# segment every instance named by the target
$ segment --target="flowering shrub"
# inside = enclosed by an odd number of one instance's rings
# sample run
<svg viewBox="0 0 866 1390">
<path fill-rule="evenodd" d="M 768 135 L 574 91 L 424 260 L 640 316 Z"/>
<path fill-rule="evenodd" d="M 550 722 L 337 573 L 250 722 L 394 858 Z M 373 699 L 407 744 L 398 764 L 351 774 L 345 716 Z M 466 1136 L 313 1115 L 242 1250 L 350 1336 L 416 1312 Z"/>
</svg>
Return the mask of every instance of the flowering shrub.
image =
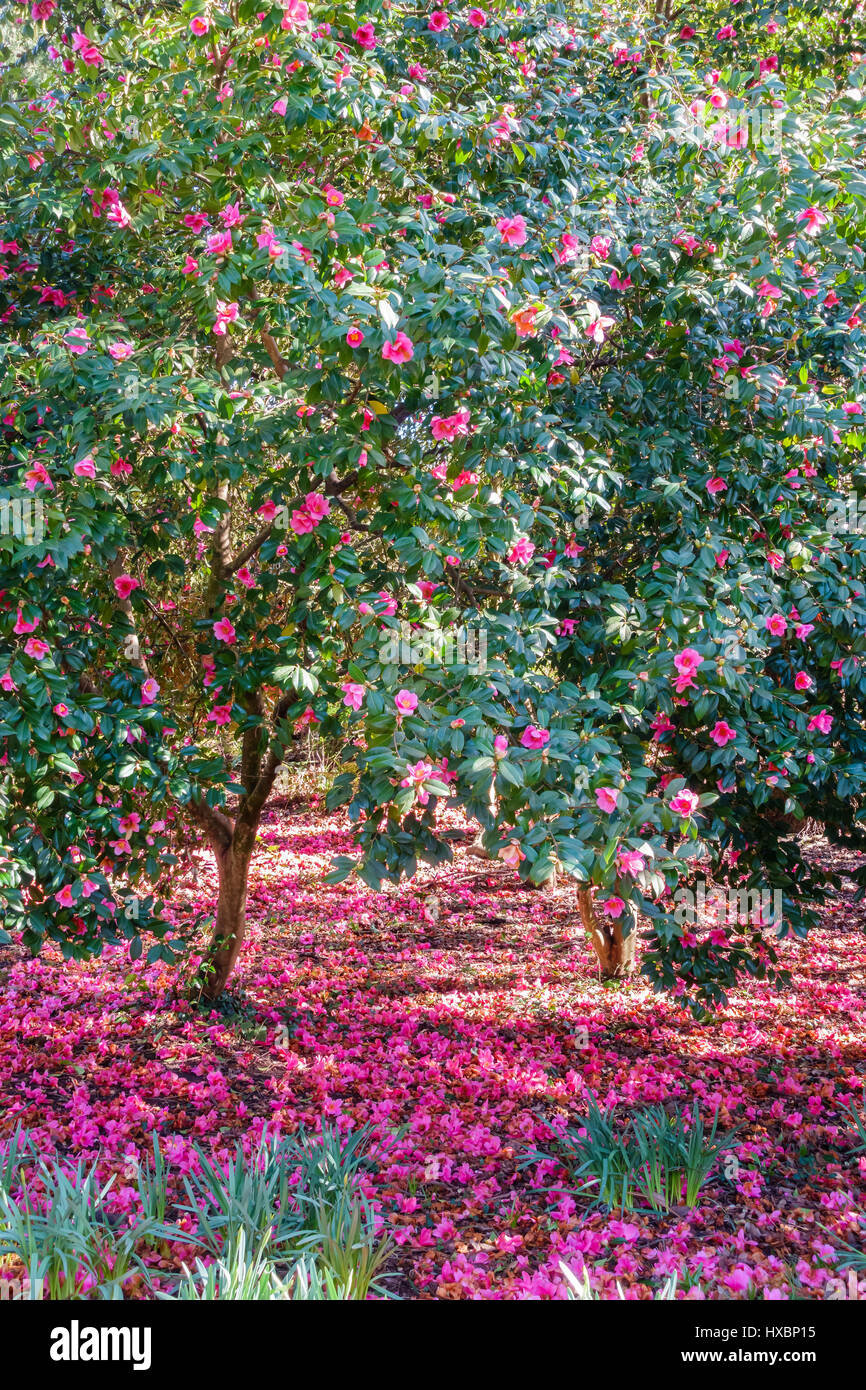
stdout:
<svg viewBox="0 0 866 1390">
<path fill-rule="evenodd" d="M 649 923 L 642 967 L 654 983 L 692 999 L 718 1000 L 737 971 L 775 972 L 776 954 L 759 918 L 692 932 L 671 911 L 670 892 L 701 877 L 781 890 L 785 930 L 805 931 L 821 886 L 789 832 L 809 816 L 847 843 L 862 844 L 864 599 L 859 511 L 866 188 L 862 175 L 864 66 L 817 6 L 779 5 L 771 23 L 757 11 L 726 25 L 711 4 L 691 24 L 535 8 L 423 12 L 393 6 L 190 4 L 140 25 L 119 4 L 72 31 L 49 0 L 19 10 L 20 59 L 2 73 L 4 198 L 0 313 L 6 332 L 0 392 L 8 507 L 38 505 L 38 525 L 0 534 L 0 723 L 4 921 L 34 950 L 50 938 L 78 958 L 124 938 L 154 961 L 178 950 L 166 890 L 193 823 L 216 852 L 221 889 L 203 989 L 222 991 L 242 942 L 249 864 L 262 813 L 289 743 L 309 725 L 345 744 L 331 805 L 348 805 L 361 854 L 338 859 L 334 879 L 356 872 L 373 888 L 452 854 L 437 819 L 446 800 L 482 822 L 488 847 L 537 885 L 561 869 L 579 884 L 583 916 L 605 969 L 618 973 L 640 913 Z M 443 633 L 468 625 L 485 633 L 487 664 L 405 670 L 381 660 L 381 632 L 404 621 Z"/>
</svg>

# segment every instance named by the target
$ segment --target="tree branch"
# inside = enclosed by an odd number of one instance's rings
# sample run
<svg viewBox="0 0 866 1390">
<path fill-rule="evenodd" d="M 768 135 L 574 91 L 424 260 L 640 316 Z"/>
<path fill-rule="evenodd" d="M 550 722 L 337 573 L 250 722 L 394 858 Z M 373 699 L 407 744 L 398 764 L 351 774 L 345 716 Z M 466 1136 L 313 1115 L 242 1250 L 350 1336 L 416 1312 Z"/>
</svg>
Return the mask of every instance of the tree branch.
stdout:
<svg viewBox="0 0 866 1390">
<path fill-rule="evenodd" d="M 205 830 L 212 845 L 215 850 L 225 851 L 230 847 L 234 832 L 234 827 L 230 819 L 220 810 L 211 806 L 199 797 L 193 797 L 188 804 L 192 816 Z"/>
</svg>

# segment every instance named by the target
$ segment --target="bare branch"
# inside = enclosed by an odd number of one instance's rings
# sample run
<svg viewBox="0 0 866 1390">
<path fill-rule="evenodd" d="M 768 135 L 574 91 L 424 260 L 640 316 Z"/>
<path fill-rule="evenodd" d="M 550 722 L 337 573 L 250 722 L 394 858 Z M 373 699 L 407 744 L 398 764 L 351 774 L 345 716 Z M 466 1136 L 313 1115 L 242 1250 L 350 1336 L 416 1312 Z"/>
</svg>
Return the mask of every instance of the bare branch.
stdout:
<svg viewBox="0 0 866 1390">
<path fill-rule="evenodd" d="M 263 331 L 261 336 L 263 344 L 272 362 L 275 371 L 280 381 L 284 379 L 288 369 L 288 365 L 282 356 L 276 343 L 272 335 L 268 331 Z"/>
</svg>

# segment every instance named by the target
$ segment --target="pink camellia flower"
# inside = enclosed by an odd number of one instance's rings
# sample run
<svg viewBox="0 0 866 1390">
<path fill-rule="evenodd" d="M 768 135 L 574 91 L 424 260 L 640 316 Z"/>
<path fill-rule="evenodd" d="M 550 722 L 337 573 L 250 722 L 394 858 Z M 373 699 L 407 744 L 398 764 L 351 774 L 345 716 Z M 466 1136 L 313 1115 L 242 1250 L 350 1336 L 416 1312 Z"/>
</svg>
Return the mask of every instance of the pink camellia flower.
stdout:
<svg viewBox="0 0 866 1390">
<path fill-rule="evenodd" d="M 24 619 L 20 606 L 17 611 L 16 623 L 13 628 L 14 635 L 25 635 L 34 631 L 39 624 L 40 619 L 38 617 L 31 620 Z"/>
<path fill-rule="evenodd" d="M 543 748 L 550 741 L 550 735 L 548 731 L 537 726 L 529 725 L 523 732 L 520 742 L 522 746 L 528 749 L 535 750 Z"/>
<path fill-rule="evenodd" d="M 272 112 L 281 116 L 285 116 L 287 111 L 287 98 L 281 97 L 275 100 L 271 108 Z"/>
<path fill-rule="evenodd" d="M 635 851 L 620 849 L 617 855 L 619 871 L 634 877 L 645 869 L 645 859 L 641 854 Z"/>
<path fill-rule="evenodd" d="M 52 707 L 53 712 L 61 719 L 69 714 L 69 707 L 62 702 L 59 702 Z"/>
<path fill-rule="evenodd" d="M 50 646 L 40 638 L 30 637 L 24 647 L 25 654 L 35 659 L 41 661 L 50 654 Z"/>
<path fill-rule="evenodd" d="M 400 689 L 395 696 L 395 705 L 400 716 L 413 714 L 418 704 L 418 699 L 417 695 L 406 689 Z"/>
<path fill-rule="evenodd" d="M 509 551 L 507 556 L 509 563 L 516 564 L 527 564 L 532 558 L 535 548 L 534 544 L 525 537 L 521 537 L 514 543 Z"/>
<path fill-rule="evenodd" d="M 345 199 L 344 193 L 328 182 L 323 188 L 323 192 L 327 205 L 331 207 L 341 207 Z"/>
<path fill-rule="evenodd" d="M 191 32 L 196 36 L 200 37 L 206 34 L 209 28 L 209 21 L 207 17 L 203 16 L 196 16 L 191 21 L 189 27 Z"/>
<path fill-rule="evenodd" d="M 479 481 L 479 475 L 469 470 L 462 470 L 451 483 L 452 490 L 455 492 L 465 487 L 470 487 L 477 488 Z"/>
<path fill-rule="evenodd" d="M 208 714 L 207 718 L 208 722 L 213 722 L 218 726 L 223 726 L 231 721 L 231 703 L 221 705 L 214 705 Z"/>
<path fill-rule="evenodd" d="M 127 341 L 119 341 L 112 344 L 108 347 L 108 354 L 116 361 L 123 361 L 130 357 L 134 351 L 134 345 Z"/>
<path fill-rule="evenodd" d="M 831 730 L 833 722 L 833 716 L 823 708 L 819 713 L 813 716 L 810 720 L 807 726 L 808 731 L 812 731 L 816 729 L 824 734 L 828 734 Z"/>
<path fill-rule="evenodd" d="M 102 56 L 82 30 L 78 27 L 72 37 L 73 49 L 79 53 L 83 62 L 89 66 L 100 66 L 104 60 Z"/>
<path fill-rule="evenodd" d="M 417 798 L 420 804 L 425 805 L 429 803 L 429 793 L 423 788 L 423 783 L 435 773 L 436 769 L 427 759 L 423 759 L 414 764 L 406 763 L 407 776 L 403 778 L 400 784 L 401 787 L 415 787 Z"/>
<path fill-rule="evenodd" d="M 464 408 L 447 417 L 433 416 L 431 423 L 431 432 L 435 439 L 451 442 L 459 436 L 467 435 L 469 431 L 470 417 L 470 411 Z"/>
<path fill-rule="evenodd" d="M 72 907 L 74 904 L 72 893 L 71 885 L 67 884 L 62 887 L 54 896 L 54 900 L 61 906 L 66 907 Z"/>
<path fill-rule="evenodd" d="M 479 8 L 473 8 L 468 12 L 467 21 L 470 26 L 478 28 L 485 27 L 487 23 L 487 17 L 485 12 Z"/>
<path fill-rule="evenodd" d="M 607 329 L 614 325 L 615 320 L 609 316 L 600 314 L 590 322 L 584 330 L 586 335 L 594 342 L 598 345 L 602 344 L 605 340 Z"/>
<path fill-rule="evenodd" d="M 212 330 L 215 335 L 221 336 L 225 335 L 227 326 L 237 320 L 239 313 L 239 306 L 237 302 L 226 302 L 217 300 L 217 315 Z"/>
<path fill-rule="evenodd" d="M 727 482 L 721 478 L 715 477 L 708 480 L 706 487 L 707 491 L 712 495 L 714 495 L 727 490 L 728 486 Z"/>
<path fill-rule="evenodd" d="M 185 275 L 200 275 L 197 260 L 188 254 L 187 255 L 184 264 L 181 269 L 181 273 Z"/>
<path fill-rule="evenodd" d="M 75 355 L 81 355 L 87 352 L 90 346 L 90 339 L 86 329 L 82 327 L 70 329 L 68 333 L 64 335 L 63 340 L 69 351 Z"/>
<path fill-rule="evenodd" d="M 777 570 L 783 566 L 784 562 L 784 557 L 781 553 L 773 551 L 767 551 L 767 561 L 770 565 L 772 569 Z"/>
<path fill-rule="evenodd" d="M 782 614 L 773 614 L 765 617 L 765 627 L 767 631 L 773 635 L 779 636 L 783 636 L 787 629 L 787 622 L 785 618 Z"/>
<path fill-rule="evenodd" d="M 617 918 L 621 916 L 625 907 L 625 902 L 619 897 L 614 895 L 602 902 L 601 909 L 604 914 L 612 918 Z"/>
<path fill-rule="evenodd" d="M 723 1282 L 732 1292 L 741 1293 L 748 1291 L 752 1282 L 752 1276 L 751 1271 L 748 1266 L 738 1265 L 731 1273 L 726 1276 Z"/>
<path fill-rule="evenodd" d="M 811 689 L 814 683 L 813 678 L 805 671 L 799 671 L 795 677 L 794 683 L 795 689 L 799 691 Z"/>
<path fill-rule="evenodd" d="M 243 565 L 237 570 L 236 575 L 237 580 L 247 588 L 251 588 L 255 582 L 254 577 L 247 565 Z"/>
<path fill-rule="evenodd" d="M 270 258 L 275 260 L 285 253 L 285 249 L 276 236 L 275 232 L 271 229 L 266 229 L 256 235 L 256 244 L 258 249 L 267 249 Z"/>
<path fill-rule="evenodd" d="M 377 44 L 377 40 L 373 24 L 368 22 L 358 27 L 354 33 L 354 38 L 360 47 L 366 50 L 374 50 Z"/>
<path fill-rule="evenodd" d="M 209 219 L 207 215 L 201 212 L 185 214 L 183 221 L 185 225 L 197 234 L 203 230 L 208 224 Z"/>
<path fill-rule="evenodd" d="M 699 805 L 699 795 L 684 788 L 670 800 L 670 809 L 684 818 L 690 818 Z"/>
<path fill-rule="evenodd" d="M 26 489 L 32 493 L 38 485 L 48 486 L 49 490 L 54 490 L 54 485 L 48 473 L 43 464 L 37 462 L 34 466 L 25 473 L 24 480 L 24 485 Z"/>
<path fill-rule="evenodd" d="M 718 720 L 710 734 L 710 738 L 720 747 L 736 739 L 736 732 L 725 720 Z"/>
<path fill-rule="evenodd" d="M 612 814 L 617 811 L 618 795 L 616 788 L 605 786 L 596 788 L 594 794 L 597 802 L 598 808 L 607 814 Z"/>
<path fill-rule="evenodd" d="M 862 406 L 857 402 L 850 401 L 842 403 L 841 408 L 845 414 L 853 416 L 858 416 L 862 414 Z"/>
<path fill-rule="evenodd" d="M 805 224 L 805 231 L 810 235 L 816 235 L 829 221 L 829 217 L 819 207 L 809 206 L 798 214 L 797 221 Z"/>
<path fill-rule="evenodd" d="M 95 464 L 91 456 L 88 455 L 74 464 L 73 473 L 78 476 L 93 479 L 96 475 L 96 471 Z"/>
<path fill-rule="evenodd" d="M 284 30 L 294 29 L 306 23 L 309 17 L 309 9 L 306 0 L 283 0 L 283 16 L 280 27 Z"/>
<path fill-rule="evenodd" d="M 313 519 L 306 510 L 300 509 L 296 509 L 291 513 L 290 524 L 291 528 L 297 535 L 306 534 L 312 531 L 317 523 Z"/>
<path fill-rule="evenodd" d="M 673 239 L 673 244 L 680 246 L 685 251 L 687 255 L 691 257 L 696 249 L 700 246 L 700 241 L 692 234 L 683 232 Z"/>
<path fill-rule="evenodd" d="M 521 850 L 517 841 L 513 840 L 506 845 L 500 848 L 497 857 L 508 865 L 511 869 L 517 869 L 521 861 L 527 857 Z"/>
<path fill-rule="evenodd" d="M 428 21 L 428 29 L 434 32 L 442 32 L 448 27 L 450 22 L 449 17 L 445 11 L 441 10 L 436 10 L 431 15 Z"/>
<path fill-rule="evenodd" d="M 398 363 L 408 362 L 414 355 L 414 348 L 412 342 L 405 332 L 399 331 L 392 343 L 387 342 L 383 345 L 381 354 L 383 359 Z"/>
<path fill-rule="evenodd" d="M 675 731 L 676 726 L 670 719 L 668 715 L 660 712 L 656 714 L 651 723 L 651 727 L 654 731 L 653 736 L 653 740 L 657 742 L 667 742 L 667 735 Z"/>
<path fill-rule="evenodd" d="M 525 220 L 522 215 L 517 215 L 511 218 L 502 218 L 496 223 L 496 227 L 500 234 L 503 244 L 511 246 L 521 246 L 527 241 L 527 232 Z"/>
<path fill-rule="evenodd" d="M 154 703 L 159 693 L 160 687 L 154 678 L 150 677 L 143 682 L 141 689 L 141 698 L 140 702 L 142 706 L 147 706 Z"/>
<path fill-rule="evenodd" d="M 207 253 L 218 257 L 230 254 L 233 248 L 232 235 L 230 230 L 226 230 L 215 232 L 208 236 L 205 243 Z"/>
<path fill-rule="evenodd" d="M 346 334 L 346 340 L 350 347 L 355 348 L 359 346 L 364 340 L 365 334 L 357 327 L 351 327 Z"/>
<path fill-rule="evenodd" d="M 330 502 L 326 497 L 315 493 L 311 493 L 306 495 L 305 504 L 305 509 L 307 513 L 313 520 L 316 525 L 330 513 Z"/>
<path fill-rule="evenodd" d="M 139 587 L 139 581 L 133 577 L 126 574 L 121 574 L 114 579 L 114 586 L 119 598 L 124 600 L 128 599 L 132 592 Z"/>
<path fill-rule="evenodd" d="M 757 294 L 763 301 L 761 312 L 762 317 L 766 318 L 773 313 L 776 302 L 782 298 L 782 291 L 765 278 L 757 285 Z"/>
<path fill-rule="evenodd" d="M 603 261 L 606 260 L 610 250 L 611 242 L 610 238 L 599 235 L 594 235 L 590 242 L 590 252 L 599 259 Z"/>
<path fill-rule="evenodd" d="M 356 682 L 345 682 L 341 686 L 344 696 L 343 703 L 344 705 L 357 711 L 361 709 L 364 699 L 365 693 L 364 686 Z"/>
<path fill-rule="evenodd" d="M 564 232 L 560 238 L 561 244 L 556 254 L 556 257 L 559 264 L 566 264 L 575 259 L 579 254 L 581 246 L 579 238 L 574 233 Z"/>
<path fill-rule="evenodd" d="M 507 753 L 509 746 L 507 736 L 500 734 L 494 738 L 494 749 L 495 755 L 499 758 L 504 757 Z"/>
<path fill-rule="evenodd" d="M 691 676 L 699 667 L 703 663 L 703 659 L 695 649 L 688 647 L 681 652 L 676 654 L 673 659 L 675 668 L 683 676 Z"/>
<path fill-rule="evenodd" d="M 235 643 L 236 639 L 236 632 L 234 627 L 230 620 L 223 618 L 214 623 L 213 632 L 216 639 L 229 645 Z"/>
</svg>

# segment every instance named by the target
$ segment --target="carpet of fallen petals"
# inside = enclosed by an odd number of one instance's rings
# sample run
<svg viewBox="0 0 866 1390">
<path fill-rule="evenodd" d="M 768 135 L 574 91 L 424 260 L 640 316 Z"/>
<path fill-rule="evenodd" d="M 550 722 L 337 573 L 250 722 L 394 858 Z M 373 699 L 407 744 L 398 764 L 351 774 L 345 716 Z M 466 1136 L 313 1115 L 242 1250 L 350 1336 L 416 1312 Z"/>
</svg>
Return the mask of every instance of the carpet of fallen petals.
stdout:
<svg viewBox="0 0 866 1390">
<path fill-rule="evenodd" d="M 866 913 L 845 890 L 830 902 L 821 930 L 782 949 L 795 984 L 781 996 L 759 982 L 740 988 L 713 1022 L 697 1022 L 639 981 L 603 986 L 575 920 L 572 888 L 533 892 L 508 869 L 456 851 L 454 864 L 377 895 L 354 882 L 331 887 L 322 882 L 333 853 L 352 850 L 348 822 L 314 807 L 269 811 L 254 865 L 247 939 L 232 987 L 240 1006 L 226 1016 L 191 1006 L 187 987 L 190 970 L 132 962 L 120 949 L 89 963 L 65 965 L 48 953 L 33 961 L 16 947 L 0 948 L 0 1138 L 21 1121 L 45 1153 L 100 1159 L 106 1174 L 118 1173 L 109 1199 L 118 1213 L 136 1213 L 135 1161 L 148 1155 L 154 1128 L 177 1176 L 189 1168 L 195 1141 L 221 1152 L 269 1127 L 374 1124 L 383 1144 L 375 1194 L 384 1227 L 395 1237 L 393 1291 L 407 1298 L 564 1298 L 560 1261 L 588 1272 L 603 1297 L 650 1298 L 668 1272 L 679 1271 L 679 1298 L 826 1298 L 844 1246 L 856 1243 L 866 1187 L 866 1161 L 854 1155 L 845 1106 L 863 1104 L 866 1054 Z M 739 1125 L 734 1177 L 715 1169 L 696 1207 L 664 1213 L 609 1211 L 564 1190 L 562 1168 L 521 1164 L 527 1150 L 550 1148 L 550 1125 L 579 1119 L 584 1089 L 627 1108 L 660 1103 L 687 1111 L 694 1101 L 724 1129 Z M 205 855 L 177 888 L 178 911 L 213 903 L 213 869 Z M 162 1262 L 166 1273 L 191 1254 L 180 1245 Z"/>
</svg>

